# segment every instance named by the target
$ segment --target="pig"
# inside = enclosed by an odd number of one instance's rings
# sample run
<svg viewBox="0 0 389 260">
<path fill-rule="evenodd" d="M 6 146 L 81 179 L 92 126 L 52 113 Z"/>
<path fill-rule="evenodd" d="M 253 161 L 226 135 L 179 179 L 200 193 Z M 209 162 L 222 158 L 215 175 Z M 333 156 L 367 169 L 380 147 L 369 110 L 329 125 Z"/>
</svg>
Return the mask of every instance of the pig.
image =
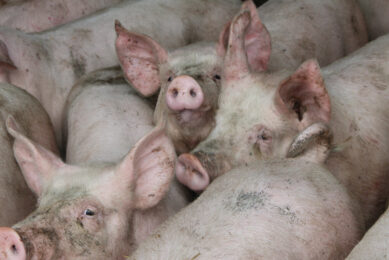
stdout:
<svg viewBox="0 0 389 260">
<path fill-rule="evenodd" d="M 265 161 L 255 161 L 246 166 L 238 166 L 216 180 L 192 203 L 163 224 L 143 243 L 139 247 L 129 259 L 133 260 L 172 259 L 329 259 L 344 259 L 361 237 L 364 230 L 363 221 L 360 217 L 358 205 L 349 195 L 346 189 L 322 164 L 322 160 L 326 158 L 322 153 L 329 148 L 325 141 L 314 138 L 308 149 L 300 159 L 296 153 L 293 158 L 284 158 Z M 295 140 L 302 140 L 299 136 Z"/>
<path fill-rule="evenodd" d="M 148 96 L 155 94 L 161 88 L 154 116 L 155 124 L 166 124 L 166 131 L 174 143 L 178 153 L 190 152 L 200 141 L 206 138 L 215 125 L 215 114 L 218 107 L 218 98 L 220 90 L 221 69 L 228 38 L 228 24 L 220 34 L 218 43 L 204 42 L 197 43 L 169 52 L 150 37 L 130 32 L 117 24 L 116 30 L 117 34 L 116 48 L 119 59 L 127 80 L 143 95 Z M 252 21 L 246 37 L 247 53 L 251 67 L 255 71 L 272 71 L 286 68 L 290 69 L 297 67 L 300 63 L 308 58 L 317 57 L 320 63 L 325 65 L 355 50 L 367 42 L 367 33 L 362 15 L 356 3 L 350 0 L 334 1 L 314 1 L 310 0 L 296 1 L 271 0 L 257 10 L 252 1 L 243 2 L 242 9 L 250 10 Z M 251 41 L 256 34 L 262 41 Z"/>
<path fill-rule="evenodd" d="M 366 22 L 369 36 L 369 39 L 372 40 L 376 39 L 378 37 L 389 33 L 389 15 L 388 17 L 389 9 L 389 2 L 386 0 L 357 0 L 360 6 Z"/>
<path fill-rule="evenodd" d="M 21 30 L 25 32 L 38 32 L 46 30 L 77 19 L 107 7 L 111 5 L 119 3 L 122 0 L 99 0 L 95 1 L 77 0 L 73 1 L 65 0 L 32 0 L 28 1 L 21 1 L 13 3 L 8 3 L 0 8 L 0 25 Z"/>
<path fill-rule="evenodd" d="M 388 259 L 389 255 L 389 246 L 388 248 L 389 240 L 389 211 L 388 208 L 385 212 L 371 228 L 367 232 L 362 239 L 353 249 L 346 259 L 347 260 L 359 260 L 368 259 L 375 260 Z"/>
<path fill-rule="evenodd" d="M 70 164 L 113 162 L 119 161 L 137 141 L 153 129 L 152 117 L 153 113 L 153 104 L 149 101 L 139 96 L 135 90 L 125 82 L 120 66 L 95 71 L 88 74 L 81 78 L 75 85 L 70 92 L 66 102 L 64 117 L 64 127 L 63 132 L 66 136 L 62 139 L 67 141 L 66 158 L 66 162 Z"/>
<path fill-rule="evenodd" d="M 119 65 L 114 46 L 115 32 L 113 28 L 115 18 L 119 19 L 126 27 L 138 32 L 147 33 L 159 41 L 167 48 L 174 48 L 185 45 L 191 42 L 204 39 L 213 40 L 222 27 L 239 9 L 241 0 L 215 0 L 211 1 L 195 0 L 190 1 L 182 0 L 143 0 L 134 2 L 126 1 L 96 14 L 48 31 L 37 34 L 28 34 L 7 28 L 0 28 L 0 79 L 14 84 L 26 90 L 40 101 L 49 114 L 54 126 L 58 141 L 62 144 L 61 119 L 66 98 L 71 88 L 82 75 L 98 69 Z"/>
<path fill-rule="evenodd" d="M 161 128 L 156 128 L 140 140 L 136 144 L 119 162 L 84 163 L 80 165 L 65 164 L 61 159 L 28 138 L 18 131 L 17 123 L 9 118 L 7 122 L 7 130 L 14 138 L 14 154 L 28 185 L 39 198 L 38 208 L 25 219 L 10 228 L 5 227 L 0 229 L 0 254 L 3 259 L 123 259 L 159 224 L 182 207 L 184 203 L 179 190 L 173 186 L 175 153 L 173 145 Z"/>
<path fill-rule="evenodd" d="M 294 71 L 283 70 L 270 73 L 251 73 L 241 38 L 250 21 L 249 12 L 243 12 L 235 18 L 230 31 L 229 48 L 225 58 L 222 79 L 222 89 L 219 100 L 219 109 L 216 116 L 216 125 L 210 135 L 189 154 L 182 154 L 178 159 L 177 178 L 191 188 L 200 192 L 215 178 L 232 168 L 256 160 L 284 157 L 287 149 L 296 132 L 318 122 L 328 123 L 334 133 L 334 152 L 329 157 L 326 164 L 335 177 L 356 197 L 361 205 L 362 213 L 369 227 L 385 209 L 385 201 L 388 196 L 389 166 L 389 113 L 389 87 L 389 36 L 382 37 L 344 58 L 320 70 L 318 62 L 310 58 Z"/>
<path fill-rule="evenodd" d="M 12 137 L 7 133 L 5 121 L 8 116 L 12 116 L 21 122 L 21 131 L 30 138 L 48 149 L 58 155 L 58 150 L 52 126 L 49 117 L 37 100 L 25 91 L 15 86 L 5 83 L 0 83 L 0 167 L 0 226 L 7 226 L 12 225 L 24 218 L 35 209 L 36 203 L 36 198 L 26 185 L 22 174 L 14 158 L 12 150 Z"/>
</svg>

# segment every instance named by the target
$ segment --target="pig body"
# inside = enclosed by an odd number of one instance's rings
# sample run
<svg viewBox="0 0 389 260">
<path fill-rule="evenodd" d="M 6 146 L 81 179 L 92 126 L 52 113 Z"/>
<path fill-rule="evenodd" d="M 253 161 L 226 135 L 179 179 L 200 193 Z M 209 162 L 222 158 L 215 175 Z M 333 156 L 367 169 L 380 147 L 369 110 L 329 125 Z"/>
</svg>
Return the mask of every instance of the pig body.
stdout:
<svg viewBox="0 0 389 260">
<path fill-rule="evenodd" d="M 65 111 L 64 126 L 64 132 L 67 136 L 66 161 L 71 164 L 114 162 L 119 161 L 135 143 L 153 129 L 152 118 L 153 108 L 151 103 L 137 95 L 135 91 L 127 84 L 119 67 L 114 68 L 103 69 L 88 74 L 80 79 L 69 94 Z"/>
<path fill-rule="evenodd" d="M 325 66 L 363 46 L 367 41 L 367 32 L 365 22 L 359 6 L 353 1 L 344 1 L 328 0 L 324 1 L 310 0 L 297 1 L 289 0 L 285 1 L 281 0 L 270 0 L 263 5 L 258 9 L 258 13 L 270 33 L 272 40 L 272 51 L 268 67 L 269 71 L 277 71 L 281 69 L 289 69 L 298 67 L 305 60 L 311 58 L 316 58 L 321 66 Z"/>
<path fill-rule="evenodd" d="M 358 217 L 356 205 L 348 195 L 345 189 L 325 168 L 320 165 L 295 159 L 286 159 L 252 164 L 246 167 L 237 167 L 216 180 L 191 204 L 166 222 L 136 250 L 129 259 L 135 260 L 144 259 L 298 259 L 343 259 L 362 236 L 363 225 Z"/>
<path fill-rule="evenodd" d="M 388 196 L 389 167 L 387 160 L 389 153 L 388 139 L 389 125 L 389 117 L 388 113 L 389 95 L 387 86 L 389 82 L 389 67 L 387 63 L 389 56 L 389 36 L 378 39 L 350 55 L 324 68 L 321 73 L 317 63 L 312 60 L 305 62 L 292 74 L 286 71 L 281 71 L 270 74 L 265 73 L 249 74 L 242 49 L 230 49 L 226 57 L 222 90 L 219 103 L 220 107 L 216 117 L 216 126 L 207 139 L 194 150 L 202 163 L 202 167 L 187 165 L 187 171 L 193 169 L 205 173 L 207 169 L 212 179 L 231 168 L 254 160 L 285 156 L 287 148 L 296 132 L 316 122 L 328 123 L 334 133 L 335 152 L 331 154 L 327 161 L 327 165 L 331 171 L 359 201 L 367 224 L 371 225 L 384 210 L 385 201 Z M 230 42 L 234 47 L 239 38 L 234 38 Z M 181 161 L 185 164 L 187 157 L 183 156 Z M 239 19 L 246 17 L 243 13 Z"/>
<path fill-rule="evenodd" d="M 7 27 L 18 29 L 25 32 L 38 32 L 46 30 L 77 19 L 83 16 L 85 16 L 114 4 L 118 3 L 122 0 L 110 0 L 86 1 L 70 1 L 58 0 L 54 1 L 50 0 L 32 0 L 28 1 L 20 1 L 13 3 L 8 3 L 0 8 L 0 25 Z"/>
<path fill-rule="evenodd" d="M 0 83 L 0 116 L 1 120 L 0 127 L 0 205 L 1 209 L 0 214 L 0 225 L 10 225 L 14 224 L 22 219 L 34 210 L 36 206 L 36 198 L 27 186 L 25 182 L 18 166 L 13 157 L 12 144 L 12 138 L 7 132 L 5 125 L 5 120 L 8 115 L 12 115 L 20 121 L 23 130 L 27 136 L 54 152 L 58 153 L 54 134 L 50 120 L 47 114 L 37 100 L 23 90 L 11 85 L 4 83 Z"/>
<path fill-rule="evenodd" d="M 211 132 L 214 126 L 220 87 L 220 79 L 222 62 L 228 37 L 228 27 L 219 35 L 219 43 L 198 43 L 175 50 L 169 53 L 161 51 L 156 53 L 153 48 L 157 43 L 144 36 L 141 42 L 138 34 L 130 34 L 126 38 L 139 40 L 136 44 L 130 45 L 121 43 L 125 33 L 119 32 L 117 50 L 120 61 L 129 81 L 143 94 L 148 95 L 156 92 L 161 85 L 161 89 L 154 117 L 156 123 L 166 122 L 166 129 L 168 134 L 174 142 L 177 152 L 181 153 L 190 151 Z M 245 3 L 241 9 L 250 8 L 253 16 L 258 16 L 262 19 L 254 25 L 252 30 L 261 35 L 264 40 L 257 48 L 247 52 L 248 57 L 258 55 L 253 52 L 270 52 L 270 36 L 272 48 L 269 64 L 252 69 L 258 71 L 269 70 L 292 69 L 308 58 L 316 57 L 321 65 L 326 65 L 360 47 L 367 42 L 367 35 L 365 23 L 359 7 L 354 1 L 348 0 L 338 1 L 334 0 L 318 1 L 314 0 L 292 1 L 270 0 L 256 11 L 254 4 Z M 148 69 L 149 63 L 134 62 L 146 48 L 149 52 L 150 60 L 154 60 L 153 65 L 160 68 L 152 71 Z M 251 45 L 252 41 L 249 35 L 246 41 L 247 45 Z M 139 49 L 135 49 L 136 45 L 148 46 Z M 153 90 L 149 89 L 152 84 L 156 85 Z M 136 74 L 132 71 L 143 71 Z M 134 61 L 129 63 L 129 57 Z M 189 89 L 193 91 L 191 95 Z"/>
<path fill-rule="evenodd" d="M 7 62 L 1 69 L 1 78 L 25 89 L 39 100 L 48 112 L 53 122 L 58 138 L 60 137 L 62 111 L 67 95 L 77 79 L 84 74 L 97 69 L 119 65 L 114 48 L 114 40 L 115 36 L 114 25 L 115 19 L 119 19 L 126 27 L 138 32 L 146 33 L 158 40 L 167 48 L 174 48 L 185 45 L 192 41 L 207 39 L 214 40 L 218 32 L 227 21 L 239 8 L 240 0 L 218 1 L 203 1 L 161 0 L 155 1 L 144 0 L 133 3 L 127 1 L 94 15 L 40 34 L 28 34 L 5 28 L 0 29 L 0 39 L 2 43 L 0 49 L 0 57 Z"/>
<path fill-rule="evenodd" d="M 366 21 L 369 37 L 371 41 L 382 35 L 389 33 L 389 20 L 388 16 L 389 10 L 389 2 L 385 0 L 358 0 L 358 2 L 364 15 Z"/>
<path fill-rule="evenodd" d="M 362 239 L 353 249 L 346 259 L 348 260 L 369 259 L 375 260 L 384 259 L 388 259 L 389 253 L 388 242 L 389 244 L 389 211 L 387 210 L 377 221 L 366 233 Z"/>
</svg>

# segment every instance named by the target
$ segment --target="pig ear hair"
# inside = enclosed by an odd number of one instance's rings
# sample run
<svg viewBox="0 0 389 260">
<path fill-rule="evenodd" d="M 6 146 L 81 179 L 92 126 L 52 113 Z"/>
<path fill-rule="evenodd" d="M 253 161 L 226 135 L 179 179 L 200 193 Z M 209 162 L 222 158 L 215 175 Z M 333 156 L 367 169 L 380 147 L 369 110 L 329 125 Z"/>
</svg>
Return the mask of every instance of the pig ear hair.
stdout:
<svg viewBox="0 0 389 260">
<path fill-rule="evenodd" d="M 135 89 L 145 96 L 150 96 L 156 93 L 160 89 L 159 70 L 159 64 L 166 62 L 168 54 L 165 49 L 148 36 L 143 35 L 130 32 L 123 27 L 117 19 L 115 22 L 115 29 L 117 34 L 117 38 L 115 44 L 117 54 L 126 79 Z"/>
<path fill-rule="evenodd" d="M 21 133 L 21 129 L 13 116 L 9 116 L 6 120 L 6 127 L 10 135 L 15 138 L 13 146 L 14 155 L 20 167 L 27 184 L 34 193 L 39 196 L 42 192 L 46 181 L 52 177 L 53 171 L 55 169 L 65 165 L 62 160 L 50 151 L 35 143 L 31 140 Z"/>
<path fill-rule="evenodd" d="M 271 50 L 271 38 L 269 33 L 266 28 L 263 24 L 260 19 L 255 5 L 252 0 L 248 0 L 243 3 L 241 8 L 241 12 L 248 11 L 250 14 L 250 23 L 245 31 L 244 38 L 244 49 L 247 56 L 249 66 L 252 71 L 256 71 L 258 72 L 266 70 L 270 58 Z M 230 28 L 232 22 L 229 22 L 224 28 L 220 35 L 217 48 L 217 52 L 219 56 L 224 56 L 226 51 L 229 40 Z"/>
<path fill-rule="evenodd" d="M 324 82 L 320 72 L 320 68 L 316 60 L 308 60 L 301 65 L 296 71 L 295 73 L 281 83 L 276 93 L 276 106 L 281 113 L 290 115 L 291 117 L 295 119 L 300 130 L 314 123 L 319 122 L 329 123 L 331 111 L 330 101 Z"/>
<path fill-rule="evenodd" d="M 290 146 L 286 157 L 290 158 L 294 158 L 298 156 L 304 157 L 304 159 L 318 163 L 323 163 L 327 158 L 329 154 L 332 140 L 332 134 L 327 124 L 321 123 L 316 123 L 311 125 L 298 134 L 295 138 Z"/>
<path fill-rule="evenodd" d="M 155 206 L 165 195 L 168 191 L 174 176 L 174 166 L 176 155 L 172 142 L 161 128 L 156 128 L 150 133 L 141 139 L 119 165 L 118 171 L 121 176 L 127 176 L 132 184 L 134 195 L 134 204 L 135 208 L 143 210 Z"/>
<path fill-rule="evenodd" d="M 8 78 L 8 74 L 10 70 L 14 70 L 17 69 L 16 67 L 10 58 L 8 54 L 8 50 L 4 42 L 0 41 L 0 82 L 9 82 Z"/>
</svg>

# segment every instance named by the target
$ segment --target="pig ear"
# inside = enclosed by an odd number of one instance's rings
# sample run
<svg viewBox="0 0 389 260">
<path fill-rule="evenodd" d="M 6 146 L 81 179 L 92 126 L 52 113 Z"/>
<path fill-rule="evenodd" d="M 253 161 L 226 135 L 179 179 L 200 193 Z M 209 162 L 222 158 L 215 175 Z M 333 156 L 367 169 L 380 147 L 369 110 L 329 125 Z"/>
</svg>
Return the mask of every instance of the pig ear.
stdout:
<svg viewBox="0 0 389 260">
<path fill-rule="evenodd" d="M 259 17 L 255 4 L 251 0 L 247 0 L 242 4 L 241 11 L 244 12 L 245 10 L 249 12 L 251 21 L 245 31 L 244 36 L 244 46 L 245 52 L 247 56 L 249 66 L 252 71 L 264 71 L 267 69 L 267 65 L 270 58 L 271 50 L 271 40 L 270 35 L 266 28 L 262 23 Z M 218 45 L 217 50 L 219 56 L 224 56 L 228 45 L 231 23 L 228 23 L 222 32 L 219 37 Z"/>
<path fill-rule="evenodd" d="M 45 182 L 51 178 L 54 170 L 65 165 L 62 160 L 50 151 L 37 144 L 22 134 L 19 126 L 15 119 L 11 116 L 9 116 L 6 121 L 6 126 L 9 133 L 11 135 L 15 138 L 13 146 L 14 155 L 17 161 L 27 183 L 31 190 L 39 196 L 43 190 Z"/>
<path fill-rule="evenodd" d="M 249 67 L 244 45 L 244 40 L 245 31 L 248 26 L 250 22 L 250 14 L 247 10 L 237 15 L 233 20 L 230 27 L 228 46 L 227 52 L 225 56 L 223 68 L 223 75 L 226 80 L 238 80 L 248 75 L 249 73 Z"/>
<path fill-rule="evenodd" d="M 16 67 L 10 58 L 8 54 L 8 50 L 4 42 L 0 41 L 0 82 L 9 82 L 8 75 L 11 70 L 13 70 L 17 69 Z"/>
<path fill-rule="evenodd" d="M 117 21 L 115 21 L 115 28 L 117 35 L 115 46 L 119 61 L 124 72 L 125 77 L 133 87 L 139 91 L 143 96 L 150 96 L 157 92 L 160 86 L 159 73 L 159 65 L 167 60 L 167 52 L 157 43 L 147 36 L 129 32 Z"/>
<path fill-rule="evenodd" d="M 135 208 L 143 210 L 154 206 L 163 198 L 168 191 L 174 175 L 174 164 L 176 156 L 173 144 L 163 131 L 163 129 L 157 128 L 140 140 L 131 151 L 129 155 L 126 156 L 120 164 L 116 173 L 121 177 L 121 181 L 128 179 L 131 183 L 134 193 L 134 204 Z"/>
<path fill-rule="evenodd" d="M 178 159 L 176 166 L 176 176 L 179 182 L 186 186 L 190 189 L 196 192 L 200 192 L 206 189 L 210 182 L 210 178 L 209 175 L 195 155 L 186 153 L 188 154 L 181 154 Z"/>
<path fill-rule="evenodd" d="M 295 73 L 281 83 L 276 94 L 276 106 L 282 113 L 290 115 L 296 121 L 299 128 L 300 129 L 307 127 L 307 126 L 316 122 L 321 122 L 328 123 L 330 119 L 331 108 L 330 107 L 330 100 L 322 77 L 320 72 L 320 68 L 316 60 L 308 60 L 299 67 Z"/>
<path fill-rule="evenodd" d="M 320 123 L 316 123 L 309 126 L 296 136 L 291 145 L 289 149 L 286 157 L 291 158 L 298 157 L 304 157 L 306 160 L 311 161 L 318 163 L 322 163 L 326 160 L 328 156 L 330 151 L 330 147 L 332 139 L 332 134 L 327 124 Z"/>
</svg>

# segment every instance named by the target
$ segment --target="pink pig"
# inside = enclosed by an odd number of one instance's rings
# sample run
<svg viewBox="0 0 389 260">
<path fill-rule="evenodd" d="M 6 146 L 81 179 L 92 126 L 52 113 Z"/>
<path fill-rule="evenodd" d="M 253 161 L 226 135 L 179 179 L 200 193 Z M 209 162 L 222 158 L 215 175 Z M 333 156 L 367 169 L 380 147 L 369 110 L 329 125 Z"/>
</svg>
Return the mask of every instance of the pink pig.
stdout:
<svg viewBox="0 0 389 260">
<path fill-rule="evenodd" d="M 221 84 L 221 70 L 229 36 L 229 23 L 219 35 L 219 42 L 200 42 L 169 52 L 150 37 L 129 31 L 117 24 L 116 29 L 118 36 L 116 42 L 116 49 L 122 67 L 128 82 L 142 94 L 146 96 L 152 95 L 160 90 L 158 101 L 154 115 L 155 124 L 165 124 L 167 133 L 174 143 L 178 153 L 187 152 L 191 150 L 200 142 L 206 138 L 215 125 L 215 114 L 218 108 L 218 100 Z M 293 69 L 306 59 L 316 57 L 322 65 L 326 65 L 335 60 L 355 50 L 367 42 L 367 35 L 364 20 L 357 4 L 353 1 L 348 0 L 336 1 L 314 1 L 310 0 L 292 1 L 271 0 L 257 10 L 251 0 L 244 2 L 241 9 L 250 11 L 252 21 L 249 26 L 245 35 L 245 49 L 252 71 L 273 71 L 283 69 Z"/>
<path fill-rule="evenodd" d="M 387 112 L 389 108 L 389 66 L 389 36 L 382 37 L 346 57 L 321 70 L 316 60 L 308 60 L 294 71 L 276 71 L 272 73 L 252 73 L 246 55 L 245 47 L 242 40 L 250 23 L 250 16 L 248 12 L 242 12 L 234 21 L 230 31 L 229 48 L 225 59 L 219 107 L 216 117 L 216 126 L 207 139 L 198 145 L 192 154 L 183 154 L 178 158 L 177 175 L 181 181 L 195 190 L 203 190 L 210 181 L 232 168 L 259 159 L 285 157 L 287 149 L 296 133 L 318 122 L 328 123 L 333 130 L 335 147 L 327 162 L 328 168 L 347 188 L 359 201 L 367 226 L 371 225 L 385 209 L 385 202 L 389 192 L 389 166 L 387 162 L 389 157 L 389 116 Z M 314 131 L 321 132 L 320 127 Z"/>
</svg>

